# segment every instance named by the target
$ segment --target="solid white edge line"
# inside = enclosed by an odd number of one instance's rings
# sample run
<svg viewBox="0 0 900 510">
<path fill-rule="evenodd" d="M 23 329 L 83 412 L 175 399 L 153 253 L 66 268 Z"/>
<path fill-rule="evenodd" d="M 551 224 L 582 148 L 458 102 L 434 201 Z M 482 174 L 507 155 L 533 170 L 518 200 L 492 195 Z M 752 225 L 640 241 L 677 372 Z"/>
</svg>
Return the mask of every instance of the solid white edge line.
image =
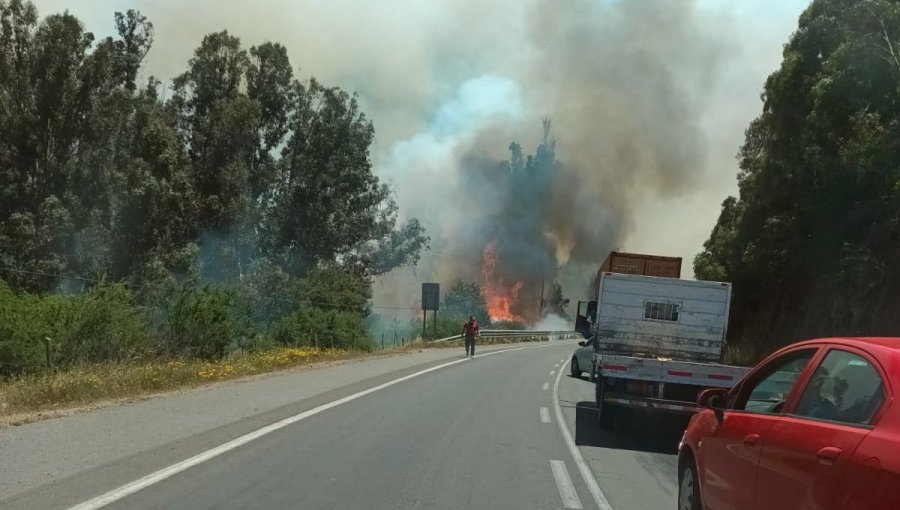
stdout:
<svg viewBox="0 0 900 510">
<path fill-rule="evenodd" d="M 551 470 L 564 506 L 566 509 L 583 509 L 583 507 L 569 475 L 565 462 L 560 460 L 550 460 Z"/>
<path fill-rule="evenodd" d="M 539 410 L 542 423 L 551 423 L 550 415 L 549 413 L 549 409 L 546 407 L 541 406 Z"/>
<path fill-rule="evenodd" d="M 73 506 L 68 510 L 96 510 L 126 497 L 186 470 L 271 433 L 312 416 L 354 400 L 397 384 L 446 367 L 465 362 L 467 358 L 448 362 L 404 376 L 291 416 L 241 436 L 182 461 L 164 468 L 77 505 Z M 539 346 L 525 346 L 493 351 L 475 357 L 482 357 Z"/>
<path fill-rule="evenodd" d="M 548 382 L 544 382 L 542 386 L 542 390 L 546 391 L 549 390 L 549 384 Z"/>
<path fill-rule="evenodd" d="M 568 447 L 575 463 L 599 510 L 613 510 L 608 500 L 600 488 L 589 466 L 588 466 L 576 444 L 565 420 L 559 403 L 558 388 L 563 369 L 559 373 L 555 381 L 552 396 L 553 398 L 554 408 L 559 428 Z"/>
</svg>

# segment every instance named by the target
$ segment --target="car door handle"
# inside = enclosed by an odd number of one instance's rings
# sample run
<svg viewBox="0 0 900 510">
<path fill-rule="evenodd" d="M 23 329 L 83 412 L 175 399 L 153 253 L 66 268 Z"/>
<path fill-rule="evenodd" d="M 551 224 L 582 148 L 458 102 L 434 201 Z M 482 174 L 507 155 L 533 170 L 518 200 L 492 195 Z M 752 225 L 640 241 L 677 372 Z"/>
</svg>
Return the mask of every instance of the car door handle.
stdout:
<svg viewBox="0 0 900 510">
<path fill-rule="evenodd" d="M 750 434 L 745 437 L 743 443 L 745 447 L 750 448 L 754 448 L 758 442 L 760 435 L 753 433 L 755 434 Z"/>
<path fill-rule="evenodd" d="M 842 449 L 835 447 L 823 447 L 817 452 L 817 456 L 821 464 L 829 465 L 833 465 L 842 453 Z"/>
</svg>

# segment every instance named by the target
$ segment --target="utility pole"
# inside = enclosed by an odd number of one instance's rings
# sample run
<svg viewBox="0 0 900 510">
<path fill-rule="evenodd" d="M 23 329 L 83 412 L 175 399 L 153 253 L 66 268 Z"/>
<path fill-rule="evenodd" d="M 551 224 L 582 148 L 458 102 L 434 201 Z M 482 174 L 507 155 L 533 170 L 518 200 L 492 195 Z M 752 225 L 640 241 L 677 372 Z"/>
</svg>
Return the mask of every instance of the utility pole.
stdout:
<svg viewBox="0 0 900 510">
<path fill-rule="evenodd" d="M 545 281 L 543 278 L 541 282 L 541 287 L 539 305 L 539 312 L 538 317 L 539 319 L 543 317 L 544 301 L 544 293 Z"/>
</svg>

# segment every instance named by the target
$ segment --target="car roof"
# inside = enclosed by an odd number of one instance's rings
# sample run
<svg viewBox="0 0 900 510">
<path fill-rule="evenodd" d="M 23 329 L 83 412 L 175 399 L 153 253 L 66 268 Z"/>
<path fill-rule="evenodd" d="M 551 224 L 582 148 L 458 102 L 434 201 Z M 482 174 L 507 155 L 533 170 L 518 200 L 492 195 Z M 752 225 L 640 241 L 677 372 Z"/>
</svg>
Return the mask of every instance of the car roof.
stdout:
<svg viewBox="0 0 900 510">
<path fill-rule="evenodd" d="M 820 344 L 824 343 L 860 347 L 871 347 L 882 348 L 895 351 L 900 351 L 900 338 L 896 337 L 833 337 L 829 338 L 823 338 L 804 341 L 791 345 L 790 347 L 800 346 L 810 344 Z"/>
</svg>

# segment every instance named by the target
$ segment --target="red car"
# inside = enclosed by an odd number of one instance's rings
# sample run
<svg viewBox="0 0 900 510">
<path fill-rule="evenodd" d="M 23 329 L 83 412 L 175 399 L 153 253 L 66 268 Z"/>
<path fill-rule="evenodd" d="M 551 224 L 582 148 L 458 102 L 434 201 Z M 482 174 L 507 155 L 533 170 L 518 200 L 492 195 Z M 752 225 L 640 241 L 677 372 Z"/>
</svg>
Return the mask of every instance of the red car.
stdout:
<svg viewBox="0 0 900 510">
<path fill-rule="evenodd" d="M 855 510 L 900 510 L 900 403 L 894 402 L 900 387 L 900 338 L 837 338 L 806 341 L 786 347 L 764 360 L 730 390 L 712 389 L 702 392 L 697 402 L 704 408 L 692 418 L 679 447 L 679 510 L 795 510 L 816 509 Z"/>
</svg>

